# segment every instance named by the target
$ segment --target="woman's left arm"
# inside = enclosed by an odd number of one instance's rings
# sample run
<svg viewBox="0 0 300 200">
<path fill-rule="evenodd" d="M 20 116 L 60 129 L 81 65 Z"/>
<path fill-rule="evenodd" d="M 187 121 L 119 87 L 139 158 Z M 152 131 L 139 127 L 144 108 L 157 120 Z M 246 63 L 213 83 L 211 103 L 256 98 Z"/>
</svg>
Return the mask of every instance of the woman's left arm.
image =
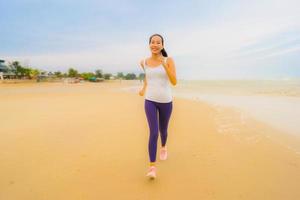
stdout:
<svg viewBox="0 0 300 200">
<path fill-rule="evenodd" d="M 176 73 L 175 64 L 172 58 L 170 57 L 168 58 L 167 58 L 166 62 L 161 62 L 163 63 L 163 67 L 165 68 L 167 75 L 170 81 L 173 85 L 176 85 L 177 83 Z"/>
</svg>

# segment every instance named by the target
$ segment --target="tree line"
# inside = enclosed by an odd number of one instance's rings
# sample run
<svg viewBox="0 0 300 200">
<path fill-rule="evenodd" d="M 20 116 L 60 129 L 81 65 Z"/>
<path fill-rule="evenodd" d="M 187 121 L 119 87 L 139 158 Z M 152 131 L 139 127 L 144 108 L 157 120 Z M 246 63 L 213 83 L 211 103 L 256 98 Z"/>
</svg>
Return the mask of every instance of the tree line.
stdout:
<svg viewBox="0 0 300 200">
<path fill-rule="evenodd" d="M 136 79 L 142 80 L 144 77 L 144 73 L 139 73 L 141 74 L 137 75 L 134 73 L 129 73 L 125 74 L 122 72 L 118 72 L 115 76 L 111 73 L 105 73 L 100 69 L 95 70 L 95 72 L 84 72 L 80 73 L 74 68 L 69 68 L 67 72 L 56 71 L 54 72 L 47 72 L 43 70 L 40 70 L 32 68 L 27 66 L 22 66 L 18 61 L 14 61 L 8 64 L 11 72 L 18 78 L 22 78 L 35 79 L 42 76 L 47 76 L 59 78 L 68 78 L 66 77 L 75 78 L 82 78 L 85 80 L 90 80 L 96 78 L 98 78 L 108 80 L 112 78 L 116 79 L 133 80 L 138 80 Z"/>
</svg>

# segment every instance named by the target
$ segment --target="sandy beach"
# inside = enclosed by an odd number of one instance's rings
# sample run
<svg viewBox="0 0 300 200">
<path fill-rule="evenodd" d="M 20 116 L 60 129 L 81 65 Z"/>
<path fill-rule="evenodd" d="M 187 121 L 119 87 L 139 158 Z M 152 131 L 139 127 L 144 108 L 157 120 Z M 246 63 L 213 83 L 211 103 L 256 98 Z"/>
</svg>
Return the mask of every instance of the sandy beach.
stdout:
<svg viewBox="0 0 300 200">
<path fill-rule="evenodd" d="M 300 145 L 299 137 L 285 134 L 269 125 L 247 115 L 242 120 L 235 110 L 223 106 L 214 107 L 203 101 L 197 101 L 174 97 L 173 112 L 170 121 L 168 142 L 169 158 L 165 161 L 158 161 L 157 179 L 151 181 L 145 177 L 148 167 L 148 127 L 144 110 L 144 98 L 133 92 L 125 92 L 122 88 L 136 87 L 136 82 L 117 81 L 113 82 L 67 84 L 57 83 L 0 84 L 0 200 L 33 200 L 37 199 L 54 200 L 139 199 L 250 199 L 284 199 L 293 200 L 300 199 L 300 154 L 297 149 Z"/>
</svg>

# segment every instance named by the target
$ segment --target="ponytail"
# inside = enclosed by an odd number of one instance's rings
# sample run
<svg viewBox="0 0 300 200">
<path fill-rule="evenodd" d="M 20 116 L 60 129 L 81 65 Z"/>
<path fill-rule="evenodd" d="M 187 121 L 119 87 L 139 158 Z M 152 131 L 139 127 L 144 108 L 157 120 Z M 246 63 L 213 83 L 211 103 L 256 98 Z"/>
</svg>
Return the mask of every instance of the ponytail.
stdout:
<svg viewBox="0 0 300 200">
<path fill-rule="evenodd" d="M 161 50 L 161 52 L 164 57 L 168 57 L 168 55 L 164 48 Z"/>
</svg>

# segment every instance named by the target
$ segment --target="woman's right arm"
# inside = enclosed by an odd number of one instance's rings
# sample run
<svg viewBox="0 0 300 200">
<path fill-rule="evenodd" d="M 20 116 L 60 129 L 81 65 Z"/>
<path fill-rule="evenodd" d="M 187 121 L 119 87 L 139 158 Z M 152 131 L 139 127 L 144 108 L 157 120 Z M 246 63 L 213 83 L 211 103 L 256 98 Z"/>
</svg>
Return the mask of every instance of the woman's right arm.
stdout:
<svg viewBox="0 0 300 200">
<path fill-rule="evenodd" d="M 143 84 L 143 88 L 139 91 L 139 95 L 142 96 L 144 95 L 147 85 L 146 75 L 145 73 Z M 144 64 L 143 60 L 141 60 L 140 65 L 143 69 L 143 71 L 145 71 L 144 68 Z"/>
</svg>

